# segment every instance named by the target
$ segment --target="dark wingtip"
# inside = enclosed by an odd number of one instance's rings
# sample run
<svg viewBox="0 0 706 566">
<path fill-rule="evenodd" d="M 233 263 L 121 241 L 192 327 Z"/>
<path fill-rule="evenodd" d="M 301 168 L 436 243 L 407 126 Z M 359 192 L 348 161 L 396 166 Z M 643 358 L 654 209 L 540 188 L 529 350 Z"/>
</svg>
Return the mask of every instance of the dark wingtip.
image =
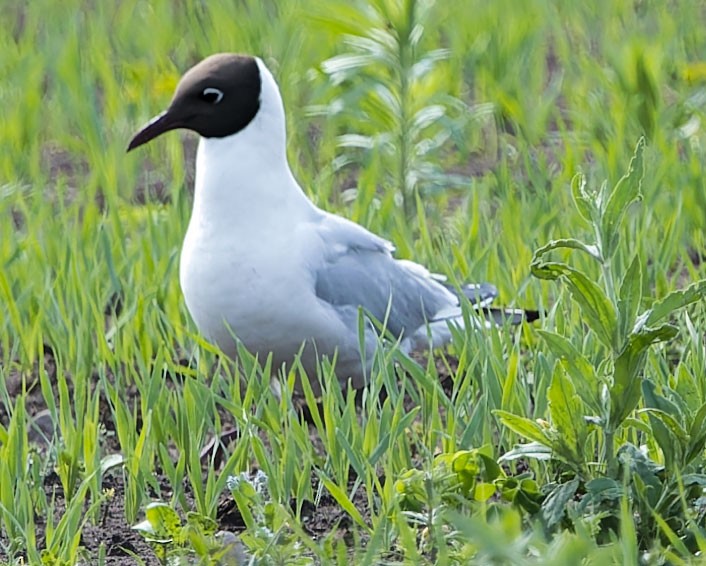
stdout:
<svg viewBox="0 0 706 566">
<path fill-rule="evenodd" d="M 518 325 L 526 322 L 530 323 L 540 319 L 543 311 L 532 310 L 528 310 L 516 308 L 486 307 L 481 309 L 485 316 L 496 324 L 501 326 L 505 324 Z"/>
<path fill-rule="evenodd" d="M 529 322 L 533 322 L 541 318 L 542 314 L 547 314 L 537 310 L 524 310 L 524 317 L 525 321 Z"/>
</svg>

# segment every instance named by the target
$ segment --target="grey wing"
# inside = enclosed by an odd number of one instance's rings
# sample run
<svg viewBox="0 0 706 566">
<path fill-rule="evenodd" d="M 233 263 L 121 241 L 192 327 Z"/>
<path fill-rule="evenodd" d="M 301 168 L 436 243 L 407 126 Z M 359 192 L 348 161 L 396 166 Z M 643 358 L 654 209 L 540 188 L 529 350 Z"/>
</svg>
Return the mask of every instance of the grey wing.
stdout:
<svg viewBox="0 0 706 566">
<path fill-rule="evenodd" d="M 378 321 L 386 323 L 386 328 L 396 336 L 411 332 L 436 319 L 438 314 L 458 307 L 458 298 L 441 284 L 423 267 L 408 261 L 395 260 L 392 256 L 392 247 L 386 242 L 357 225 L 336 217 L 329 217 L 323 228 L 322 235 L 329 251 L 325 263 L 316 271 L 315 284 L 316 295 L 322 300 L 336 307 L 361 307 Z"/>
</svg>

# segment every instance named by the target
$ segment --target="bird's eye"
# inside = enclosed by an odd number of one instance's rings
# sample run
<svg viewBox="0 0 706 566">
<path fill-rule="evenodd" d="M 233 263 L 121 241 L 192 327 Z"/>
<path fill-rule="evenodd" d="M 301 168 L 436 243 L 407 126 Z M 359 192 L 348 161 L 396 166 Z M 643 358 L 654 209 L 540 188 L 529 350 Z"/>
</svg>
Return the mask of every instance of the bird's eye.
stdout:
<svg viewBox="0 0 706 566">
<path fill-rule="evenodd" d="M 200 96 L 203 101 L 213 104 L 218 104 L 222 99 L 224 95 L 220 89 L 209 87 L 204 89 Z"/>
</svg>

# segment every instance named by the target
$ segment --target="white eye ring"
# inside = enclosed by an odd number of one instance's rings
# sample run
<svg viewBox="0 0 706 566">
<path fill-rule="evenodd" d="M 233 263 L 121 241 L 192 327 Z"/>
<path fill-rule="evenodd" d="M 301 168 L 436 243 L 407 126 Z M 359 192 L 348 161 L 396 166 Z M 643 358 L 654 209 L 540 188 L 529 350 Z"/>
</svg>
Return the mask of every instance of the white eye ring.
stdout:
<svg viewBox="0 0 706 566">
<path fill-rule="evenodd" d="M 209 87 L 204 89 L 202 94 L 205 98 L 209 95 L 216 94 L 216 100 L 212 103 L 214 104 L 218 104 L 222 99 L 224 95 L 222 91 L 219 89 L 211 87 Z"/>
</svg>

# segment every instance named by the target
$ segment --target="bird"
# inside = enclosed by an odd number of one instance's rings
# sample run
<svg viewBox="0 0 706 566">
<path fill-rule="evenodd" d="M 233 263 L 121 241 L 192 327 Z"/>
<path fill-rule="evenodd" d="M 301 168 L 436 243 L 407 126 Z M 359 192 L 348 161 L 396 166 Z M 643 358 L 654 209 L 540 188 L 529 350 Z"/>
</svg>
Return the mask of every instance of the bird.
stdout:
<svg viewBox="0 0 706 566">
<path fill-rule="evenodd" d="M 297 357 L 316 395 L 322 392 L 316 378 L 317 366 L 324 357 L 335 363 L 334 372 L 341 383 L 360 389 L 369 381 L 373 358 L 382 334 L 396 340 L 404 352 L 439 347 L 451 341 L 453 326 L 463 327 L 462 295 L 487 317 L 518 322 L 537 319 L 536 311 L 489 308 L 499 292 L 491 283 L 471 284 L 456 289 L 420 264 L 394 257 L 395 248 L 390 242 L 346 218 L 320 209 L 309 199 L 293 175 L 288 161 L 284 103 L 277 83 L 261 58 L 245 54 L 219 53 L 203 59 L 183 75 L 166 110 L 145 124 L 128 143 L 128 152 L 173 129 L 189 129 L 200 136 L 196 157 L 193 207 L 181 250 L 179 277 L 185 304 L 200 333 L 229 357 L 237 360 L 238 342 L 261 361 L 272 355 L 272 369 L 290 368 Z"/>
</svg>

